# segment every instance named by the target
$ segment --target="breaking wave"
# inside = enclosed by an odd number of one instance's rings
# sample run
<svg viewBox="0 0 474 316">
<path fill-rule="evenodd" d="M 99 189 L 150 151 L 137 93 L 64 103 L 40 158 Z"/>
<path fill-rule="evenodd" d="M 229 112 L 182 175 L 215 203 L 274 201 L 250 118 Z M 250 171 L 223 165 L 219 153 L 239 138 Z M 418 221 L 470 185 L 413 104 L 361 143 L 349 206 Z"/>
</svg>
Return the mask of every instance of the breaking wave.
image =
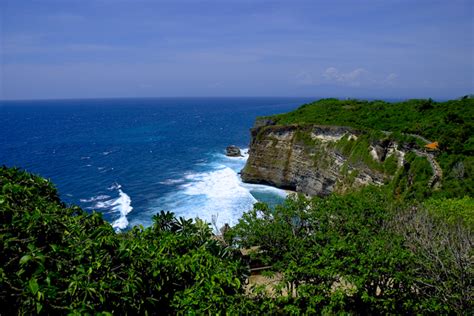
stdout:
<svg viewBox="0 0 474 316">
<path fill-rule="evenodd" d="M 120 184 L 115 183 L 107 189 L 110 191 L 115 191 L 118 193 L 118 197 L 112 198 L 108 195 L 103 194 L 87 199 L 80 199 L 80 202 L 85 203 L 90 205 L 85 209 L 97 210 L 112 218 L 112 227 L 117 230 L 122 230 L 126 228 L 130 224 L 126 216 L 134 209 L 131 205 L 131 199 L 129 195 L 122 191 Z"/>
<path fill-rule="evenodd" d="M 127 227 L 129 223 L 127 218 L 127 214 L 128 214 L 134 209 L 131 205 L 131 200 L 130 196 L 129 196 L 120 189 L 118 189 L 119 193 L 119 198 L 116 199 L 112 205 L 112 210 L 117 211 L 119 212 L 120 216 L 117 220 L 114 221 L 112 225 L 115 229 L 119 230 L 123 230 Z"/>
<path fill-rule="evenodd" d="M 267 196 L 280 201 L 286 197 L 286 191 L 263 185 L 246 184 L 242 182 L 239 173 L 244 166 L 248 157 L 247 150 L 243 149 L 244 157 L 228 157 L 223 154 L 215 154 L 212 162 L 205 165 L 203 171 L 197 172 L 188 172 L 182 179 L 170 179 L 164 182 L 177 185 L 176 190 L 156 200 L 150 212 L 155 213 L 162 209 L 174 212 L 178 216 L 189 218 L 199 218 L 213 224 L 217 229 L 226 224 L 235 225 L 244 212 L 250 210 L 257 201 L 256 197 Z M 146 225 L 151 224 L 151 214 L 148 214 L 150 219 L 146 220 L 142 217 L 140 223 Z"/>
</svg>

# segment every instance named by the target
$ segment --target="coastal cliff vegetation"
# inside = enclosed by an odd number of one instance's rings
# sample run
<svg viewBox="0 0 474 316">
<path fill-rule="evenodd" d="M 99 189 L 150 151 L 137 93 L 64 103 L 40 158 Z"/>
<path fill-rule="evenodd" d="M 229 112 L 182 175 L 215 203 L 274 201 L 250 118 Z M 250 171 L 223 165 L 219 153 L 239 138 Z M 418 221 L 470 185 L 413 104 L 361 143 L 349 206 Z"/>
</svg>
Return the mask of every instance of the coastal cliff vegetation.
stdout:
<svg viewBox="0 0 474 316">
<path fill-rule="evenodd" d="M 301 107 L 294 112 L 260 119 L 252 132 L 253 145 L 266 144 L 250 153 L 264 155 L 264 147 L 274 160 L 267 162 L 279 176 L 265 182 L 278 181 L 301 188 L 312 185 L 325 190 L 324 194 L 292 195 L 281 205 L 272 208 L 259 202 L 242 217 L 237 225 L 216 236 L 207 222 L 174 217 L 172 213 L 162 211 L 154 216 L 151 228 L 135 227 L 126 232 L 116 233 L 100 214 L 64 204 L 53 184 L 47 180 L 22 170 L 0 167 L 0 300 L 4 314 L 278 314 L 284 315 L 315 314 L 472 314 L 474 297 L 473 233 L 474 229 L 473 170 L 473 100 L 467 98 L 440 103 L 429 100 L 395 102 L 324 99 Z M 290 183 L 302 164 L 308 169 L 316 166 L 332 170 L 322 181 L 315 173 L 305 178 L 307 182 Z M 266 268 L 261 274 L 272 281 L 271 285 L 251 282 L 256 266 Z M 254 178 L 273 175 L 259 172 L 257 161 L 246 169 Z M 439 150 L 428 153 L 423 139 L 439 142 Z M 442 173 L 442 179 L 432 180 L 438 162 Z M 290 158 L 281 162 L 279 151 Z"/>
<path fill-rule="evenodd" d="M 244 181 L 258 183 L 267 183 L 311 195 L 327 195 L 333 192 L 342 192 L 368 184 L 390 184 L 395 195 L 412 198 L 423 199 L 433 195 L 449 198 L 473 194 L 474 181 L 474 98 L 464 97 L 457 100 L 438 102 L 431 100 L 411 100 L 393 103 L 379 101 L 324 99 L 304 105 L 292 112 L 266 117 L 258 118 L 252 132 L 249 160 L 242 173 Z"/>
<path fill-rule="evenodd" d="M 415 99 L 399 102 L 388 102 L 380 100 L 371 101 L 352 99 L 345 100 L 331 99 L 322 99 L 313 103 L 306 104 L 291 112 L 269 117 L 277 125 L 301 124 L 313 124 L 343 126 L 349 126 L 360 129 L 366 130 L 387 131 L 395 133 L 394 137 L 402 137 L 398 134 L 412 134 L 419 135 L 428 139 L 438 141 L 442 150 L 452 153 L 471 155 L 474 153 L 474 98 L 464 97 L 457 100 L 451 100 L 443 102 L 438 102 L 431 100 Z"/>
</svg>

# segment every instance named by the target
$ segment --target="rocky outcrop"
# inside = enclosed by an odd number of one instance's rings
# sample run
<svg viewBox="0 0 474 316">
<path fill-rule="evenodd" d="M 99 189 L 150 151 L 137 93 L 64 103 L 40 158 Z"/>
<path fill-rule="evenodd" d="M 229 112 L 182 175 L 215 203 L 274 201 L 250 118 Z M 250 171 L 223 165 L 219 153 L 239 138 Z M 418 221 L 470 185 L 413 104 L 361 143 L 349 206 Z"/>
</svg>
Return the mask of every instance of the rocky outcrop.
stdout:
<svg viewBox="0 0 474 316">
<path fill-rule="evenodd" d="M 231 145 L 226 148 L 226 155 L 230 157 L 242 157 L 241 150 L 237 146 Z"/>
<path fill-rule="evenodd" d="M 370 184 L 382 185 L 389 175 L 383 173 L 383 168 L 373 168 L 380 165 L 390 156 L 395 155 L 396 161 L 399 166 L 403 164 L 403 153 L 399 152 L 396 145 L 388 141 L 372 144 L 364 143 L 359 144 L 358 139 L 363 132 L 347 127 L 310 125 L 306 126 L 292 125 L 276 125 L 270 120 L 263 122 L 259 120 L 251 130 L 252 138 L 249 151 L 249 158 L 241 174 L 243 182 L 266 184 L 311 195 L 325 196 L 334 191 L 342 192 L 350 188 Z M 366 145 L 368 159 L 353 159 L 351 151 L 346 149 L 356 146 Z"/>
</svg>

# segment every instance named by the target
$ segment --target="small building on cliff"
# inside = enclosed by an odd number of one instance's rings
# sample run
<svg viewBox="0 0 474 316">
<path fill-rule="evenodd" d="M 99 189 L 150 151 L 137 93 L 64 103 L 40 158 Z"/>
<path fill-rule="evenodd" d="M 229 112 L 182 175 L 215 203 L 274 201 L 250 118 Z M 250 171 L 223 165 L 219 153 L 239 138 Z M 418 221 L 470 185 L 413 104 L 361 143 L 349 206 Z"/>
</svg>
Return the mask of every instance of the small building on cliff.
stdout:
<svg viewBox="0 0 474 316">
<path fill-rule="evenodd" d="M 439 144 L 436 140 L 435 142 L 430 143 L 424 146 L 427 151 L 438 151 L 439 149 Z"/>
</svg>

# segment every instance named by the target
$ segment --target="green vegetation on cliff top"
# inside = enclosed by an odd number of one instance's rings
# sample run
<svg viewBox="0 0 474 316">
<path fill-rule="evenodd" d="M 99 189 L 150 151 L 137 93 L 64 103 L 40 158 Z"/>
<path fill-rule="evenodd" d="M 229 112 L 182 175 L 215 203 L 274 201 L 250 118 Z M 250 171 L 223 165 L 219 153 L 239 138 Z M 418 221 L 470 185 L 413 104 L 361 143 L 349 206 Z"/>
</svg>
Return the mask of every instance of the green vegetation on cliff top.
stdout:
<svg viewBox="0 0 474 316">
<path fill-rule="evenodd" d="M 349 99 L 350 100 L 324 99 L 303 105 L 294 111 L 263 118 L 277 125 L 324 125 L 345 126 L 368 132 L 366 137 L 370 139 L 377 138 L 390 138 L 401 144 L 422 148 L 426 141 L 438 142 L 439 146 L 439 151 L 433 153 L 443 172 L 442 189 L 434 192 L 438 196 L 453 197 L 472 196 L 474 188 L 474 99 L 465 97 L 460 99 L 443 102 L 436 102 L 430 99 L 426 100 L 415 99 L 402 102 L 391 103 L 379 100 L 372 101 Z M 415 184 L 411 179 L 419 176 L 421 170 L 430 170 L 420 164 L 420 168 L 406 172 L 404 177 L 396 179 L 402 187 L 407 183 L 412 187 L 419 186 L 417 190 L 410 189 L 413 193 L 410 197 L 425 198 L 433 193 L 426 190 L 426 179 Z M 366 158 L 371 159 L 367 149 L 364 154 Z M 420 141 L 420 135 L 425 141 Z M 399 187 L 394 190 L 400 191 Z M 410 164 L 409 169 L 414 165 Z"/>
<path fill-rule="evenodd" d="M 323 99 L 315 102 L 303 105 L 296 110 L 291 112 L 270 117 L 277 125 L 296 124 L 313 124 L 347 126 L 362 129 L 367 129 L 420 135 L 430 140 L 439 142 L 441 149 L 454 153 L 470 155 L 474 154 L 474 98 L 464 98 L 459 100 L 452 100 L 444 102 L 436 102 L 432 100 L 410 100 L 402 102 L 392 103 L 381 101 Z"/>
</svg>

